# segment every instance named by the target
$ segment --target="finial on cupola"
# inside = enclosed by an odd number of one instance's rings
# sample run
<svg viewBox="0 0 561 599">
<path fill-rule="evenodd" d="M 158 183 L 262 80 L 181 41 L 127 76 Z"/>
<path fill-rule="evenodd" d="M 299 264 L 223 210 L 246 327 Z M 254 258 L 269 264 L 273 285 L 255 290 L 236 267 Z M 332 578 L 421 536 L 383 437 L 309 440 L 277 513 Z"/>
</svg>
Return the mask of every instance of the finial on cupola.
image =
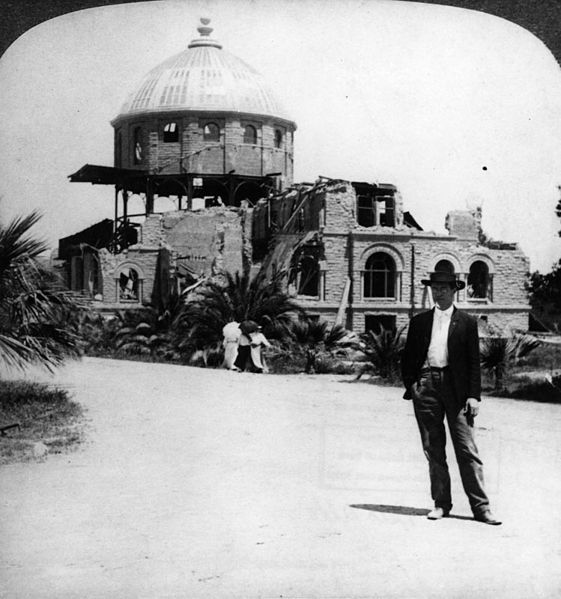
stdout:
<svg viewBox="0 0 561 599">
<path fill-rule="evenodd" d="M 209 26 L 211 19 L 203 17 L 204 18 L 200 18 L 201 25 L 196 29 L 200 35 L 200 37 L 191 41 L 188 48 L 207 46 L 215 47 L 221 50 L 222 46 L 218 41 L 214 40 L 209 37 L 212 32 L 213 32 L 213 28 Z"/>
</svg>

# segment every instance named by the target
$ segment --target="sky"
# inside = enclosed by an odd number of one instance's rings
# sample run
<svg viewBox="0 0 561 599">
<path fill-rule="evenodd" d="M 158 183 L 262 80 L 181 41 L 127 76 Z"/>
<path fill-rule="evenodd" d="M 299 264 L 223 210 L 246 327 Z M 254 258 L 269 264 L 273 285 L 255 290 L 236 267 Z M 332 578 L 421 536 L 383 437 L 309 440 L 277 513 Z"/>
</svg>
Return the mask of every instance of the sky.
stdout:
<svg viewBox="0 0 561 599">
<path fill-rule="evenodd" d="M 113 130 L 110 124 L 126 98 L 149 70 L 186 47 L 198 34 L 199 17 L 211 17 L 212 35 L 225 49 L 255 67 L 267 79 L 298 127 L 295 136 L 295 181 L 314 181 L 319 175 L 356 181 L 393 183 L 400 189 L 406 207 L 425 230 L 443 232 L 446 212 L 482 206 L 484 232 L 493 239 L 518 243 L 530 259 L 530 269 L 547 272 L 561 256 L 560 220 L 554 216 L 561 180 L 561 69 L 545 45 L 525 29 L 492 15 L 457 8 L 391 0 L 279 0 L 275 2 L 251 0 L 165 0 L 108 6 L 71 13 L 41 24 L 23 34 L 0 58 L 0 221 L 37 209 L 44 214 L 35 231 L 55 248 L 57 240 L 113 215 L 113 187 L 70 183 L 67 177 L 85 164 L 113 165 Z"/>
</svg>

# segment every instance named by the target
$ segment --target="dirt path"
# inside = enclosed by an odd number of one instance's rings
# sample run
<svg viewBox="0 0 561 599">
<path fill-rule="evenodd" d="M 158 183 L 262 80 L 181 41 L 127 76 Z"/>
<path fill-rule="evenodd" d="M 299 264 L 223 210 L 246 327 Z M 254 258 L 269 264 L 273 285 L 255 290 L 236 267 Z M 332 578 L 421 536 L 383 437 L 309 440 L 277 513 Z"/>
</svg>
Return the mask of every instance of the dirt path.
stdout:
<svg viewBox="0 0 561 599">
<path fill-rule="evenodd" d="M 477 438 L 486 467 L 487 485 L 494 510 L 505 522 L 501 528 L 474 523 L 460 487 L 454 463 L 455 517 L 432 523 L 423 516 L 430 505 L 426 468 L 410 403 L 400 400 L 401 390 L 347 382 L 349 377 L 252 375 L 174 366 L 88 359 L 65 368 L 56 377 L 88 408 L 89 442 L 72 454 L 51 457 L 45 462 L 0 467 L 0 598 L 210 598 L 468 598 L 552 598 L 561 596 L 561 407 L 487 398 L 479 418 Z"/>
</svg>

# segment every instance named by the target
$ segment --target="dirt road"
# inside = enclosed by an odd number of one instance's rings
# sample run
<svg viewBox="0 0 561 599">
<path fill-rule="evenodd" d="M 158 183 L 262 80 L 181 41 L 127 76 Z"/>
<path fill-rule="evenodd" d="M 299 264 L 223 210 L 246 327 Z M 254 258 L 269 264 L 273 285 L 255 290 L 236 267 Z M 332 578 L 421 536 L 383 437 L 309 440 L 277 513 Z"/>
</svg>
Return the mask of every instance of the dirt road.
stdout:
<svg viewBox="0 0 561 599">
<path fill-rule="evenodd" d="M 349 382 L 350 377 L 253 375 L 175 366 L 87 359 L 64 367 L 56 376 L 88 410 L 88 441 L 74 453 L 50 457 L 43 462 L 0 467 L 0 598 L 135 598 L 316 598 L 551 598 L 561 596 L 561 407 L 485 398 L 477 425 L 477 439 L 486 468 L 487 486 L 494 511 L 505 523 L 497 528 L 474 522 L 459 485 L 456 464 L 452 465 L 455 504 L 452 517 L 435 523 L 425 518 L 430 503 L 428 475 L 410 403 L 401 400 L 401 390 Z"/>
</svg>

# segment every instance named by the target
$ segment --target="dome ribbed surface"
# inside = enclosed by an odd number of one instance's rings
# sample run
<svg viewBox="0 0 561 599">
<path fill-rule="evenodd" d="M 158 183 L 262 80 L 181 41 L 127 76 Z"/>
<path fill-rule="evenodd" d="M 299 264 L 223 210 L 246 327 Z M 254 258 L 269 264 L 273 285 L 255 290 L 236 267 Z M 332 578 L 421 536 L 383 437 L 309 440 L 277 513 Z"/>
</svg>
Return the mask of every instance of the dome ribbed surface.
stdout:
<svg viewBox="0 0 561 599">
<path fill-rule="evenodd" d="M 263 78 L 257 71 L 240 59 L 222 49 L 218 43 L 205 37 L 193 41 L 186 50 L 168 59 L 148 73 L 136 90 L 131 94 L 119 113 L 119 117 L 123 117 L 147 112 L 187 110 L 198 111 L 231 111 L 279 117 L 287 120 L 291 120 Z"/>
</svg>

